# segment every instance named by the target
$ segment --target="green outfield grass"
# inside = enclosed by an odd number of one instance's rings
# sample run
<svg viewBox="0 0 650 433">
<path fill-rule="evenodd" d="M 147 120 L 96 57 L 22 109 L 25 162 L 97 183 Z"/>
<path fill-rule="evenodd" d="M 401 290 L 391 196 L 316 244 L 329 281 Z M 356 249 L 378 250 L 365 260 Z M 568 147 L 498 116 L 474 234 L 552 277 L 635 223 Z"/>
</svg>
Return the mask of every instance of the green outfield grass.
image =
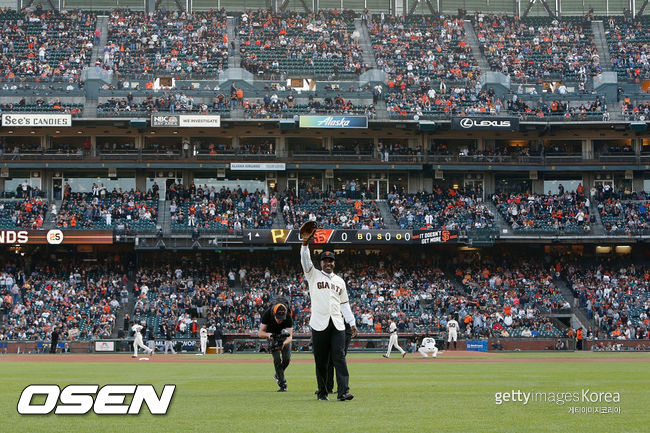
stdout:
<svg viewBox="0 0 650 433">
<path fill-rule="evenodd" d="M 496 356 L 505 358 L 503 362 L 440 362 L 433 360 L 411 363 L 399 361 L 350 363 L 351 391 L 356 395 L 352 402 L 318 402 L 313 394 L 316 388 L 313 363 L 294 363 L 287 370 L 289 392 L 277 394 L 269 355 L 235 355 L 232 359 L 266 359 L 269 363 L 208 363 L 204 362 L 152 363 L 134 361 L 127 363 L 82 363 L 12 362 L 12 355 L 0 357 L 2 380 L 0 388 L 0 432 L 117 432 L 130 433 L 159 432 L 370 432 L 638 432 L 648 432 L 647 409 L 650 405 L 650 354 L 575 353 L 516 353 Z M 152 383 L 161 389 L 163 384 L 177 384 L 177 390 L 167 416 L 110 416 L 19 416 L 15 407 L 24 386 L 38 384 L 102 384 Z M 527 392 L 579 392 L 587 388 L 593 391 L 621 392 L 621 402 L 603 405 L 621 407 L 621 414 L 570 414 L 570 406 L 603 406 L 599 404 L 511 403 L 495 405 L 495 393 L 516 390 Z M 382 360 L 379 354 L 352 354 L 355 360 Z M 542 358 L 550 361 L 506 362 L 512 358 Z M 552 362 L 553 358 L 576 358 L 570 361 Z M 583 362 L 590 358 L 607 358 L 597 362 Z M 296 355 L 293 359 L 309 359 L 309 355 Z M 496 358 L 491 354 L 484 354 L 484 358 Z"/>
</svg>

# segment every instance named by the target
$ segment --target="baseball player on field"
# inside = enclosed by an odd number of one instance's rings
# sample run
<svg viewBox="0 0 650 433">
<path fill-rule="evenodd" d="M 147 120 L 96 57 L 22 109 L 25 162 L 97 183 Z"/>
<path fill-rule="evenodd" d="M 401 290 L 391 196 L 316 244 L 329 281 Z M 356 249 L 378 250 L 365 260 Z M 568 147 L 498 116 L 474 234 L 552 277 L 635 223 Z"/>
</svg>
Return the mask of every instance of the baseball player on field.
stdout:
<svg viewBox="0 0 650 433">
<path fill-rule="evenodd" d="M 199 333 L 200 337 L 200 348 L 201 352 L 200 355 L 205 355 L 207 350 L 208 336 L 208 332 L 206 327 L 204 323 L 200 329 Z"/>
<path fill-rule="evenodd" d="M 427 353 L 432 353 L 432 358 L 437 358 L 438 350 L 434 337 L 426 337 L 422 339 L 422 343 L 418 351 L 424 358 L 428 357 Z"/>
<path fill-rule="evenodd" d="M 133 358 L 137 358 L 138 354 L 138 346 L 149 354 L 153 355 L 155 349 L 151 349 L 144 345 L 141 332 L 143 328 L 143 326 L 132 321 L 131 323 L 132 325 L 131 329 L 134 334 L 134 340 L 133 344 L 134 350 Z"/>
<path fill-rule="evenodd" d="M 345 281 L 339 276 L 334 273 L 336 255 L 330 251 L 323 252 L 320 256 L 321 269 L 316 269 L 312 261 L 309 245 L 309 241 L 316 231 L 315 223 L 309 222 L 303 225 L 300 230 L 302 245 L 300 252 L 300 258 L 305 278 L 308 284 L 311 301 L 311 310 L 310 325 L 312 332 L 313 351 L 316 367 L 316 375 L 318 387 L 318 400 L 328 401 L 327 378 L 328 363 L 331 357 L 336 372 L 338 400 L 343 401 L 353 400 L 354 396 L 349 392 L 349 376 L 345 354 L 345 327 L 344 316 L 351 325 L 353 337 L 357 335 L 357 330 L 354 316 L 350 307 Z"/>
<path fill-rule="evenodd" d="M 451 341 L 453 340 L 454 346 L 454 350 L 456 349 L 457 345 L 457 336 L 459 328 L 459 325 L 457 321 L 453 318 L 451 318 L 447 323 L 448 339 L 447 344 L 447 348 L 449 351 Z"/>
<path fill-rule="evenodd" d="M 390 334 L 388 348 L 386 354 L 382 355 L 385 358 L 389 358 L 393 347 L 399 350 L 402 355 L 402 359 L 406 356 L 406 352 L 399 346 L 398 341 L 397 325 L 393 320 L 389 320 L 389 330 Z"/>
</svg>

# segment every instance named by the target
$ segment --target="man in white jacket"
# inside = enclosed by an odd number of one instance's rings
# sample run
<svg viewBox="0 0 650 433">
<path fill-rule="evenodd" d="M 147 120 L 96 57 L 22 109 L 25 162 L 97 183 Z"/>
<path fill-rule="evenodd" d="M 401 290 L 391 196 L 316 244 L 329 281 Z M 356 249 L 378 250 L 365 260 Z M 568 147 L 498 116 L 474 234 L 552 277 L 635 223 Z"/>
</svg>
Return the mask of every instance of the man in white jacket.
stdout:
<svg viewBox="0 0 650 433">
<path fill-rule="evenodd" d="M 327 370 L 330 354 L 335 368 L 338 388 L 337 392 L 339 401 L 353 400 L 354 396 L 349 391 L 349 376 L 345 356 L 345 327 L 344 320 L 350 324 L 353 337 L 357 335 L 356 323 L 350 307 L 346 286 L 342 278 L 334 274 L 335 256 L 333 252 L 327 250 L 321 254 L 321 270 L 314 268 L 312 261 L 308 244 L 315 231 L 303 238 L 300 256 L 305 277 L 308 283 L 311 301 L 311 311 L 310 326 L 312 330 L 313 352 L 316 365 L 316 375 L 318 387 L 318 399 L 324 401 L 329 400 L 327 396 Z"/>
</svg>

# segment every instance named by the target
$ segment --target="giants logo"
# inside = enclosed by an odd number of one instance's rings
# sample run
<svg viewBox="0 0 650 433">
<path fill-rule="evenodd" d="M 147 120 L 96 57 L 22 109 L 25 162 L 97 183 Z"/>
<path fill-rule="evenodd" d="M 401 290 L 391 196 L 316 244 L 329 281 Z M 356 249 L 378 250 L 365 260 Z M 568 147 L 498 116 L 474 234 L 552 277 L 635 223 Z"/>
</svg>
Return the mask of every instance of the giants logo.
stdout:
<svg viewBox="0 0 650 433">
<path fill-rule="evenodd" d="M 330 283 L 329 283 L 325 281 L 320 281 L 318 282 L 317 283 L 317 288 L 320 289 L 329 289 L 333 290 L 338 294 L 340 295 L 342 291 L 342 288 L 336 285 L 332 284 L 330 288 Z"/>
<path fill-rule="evenodd" d="M 159 399 L 153 385 L 104 385 L 100 390 L 99 385 L 69 385 L 61 390 L 57 385 L 30 385 L 23 390 L 17 406 L 18 413 L 22 415 L 43 415 L 50 414 L 53 410 L 55 415 L 82 415 L 87 413 L 92 409 L 95 414 L 102 415 L 138 415 L 145 401 L 150 413 L 154 415 L 166 415 L 174 393 L 176 385 L 165 385 Z M 35 395 L 42 395 L 46 396 L 44 404 L 35 404 L 31 402 Z M 124 404 L 127 395 L 133 395 L 132 399 L 130 404 Z"/>
</svg>

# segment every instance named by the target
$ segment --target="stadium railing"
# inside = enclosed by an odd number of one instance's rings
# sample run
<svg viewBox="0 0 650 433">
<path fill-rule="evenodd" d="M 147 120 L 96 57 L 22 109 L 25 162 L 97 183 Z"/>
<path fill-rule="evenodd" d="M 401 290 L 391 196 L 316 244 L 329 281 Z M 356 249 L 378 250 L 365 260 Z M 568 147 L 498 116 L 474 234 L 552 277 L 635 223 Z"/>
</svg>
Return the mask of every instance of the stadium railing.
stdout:
<svg viewBox="0 0 650 433">
<path fill-rule="evenodd" d="M 576 351 L 576 339 L 570 338 L 491 338 L 487 339 L 458 340 L 457 351 L 465 351 L 467 342 L 487 342 L 487 351 Z M 100 339 L 102 340 L 59 341 L 57 353 L 127 353 L 133 351 L 133 339 Z M 583 351 L 624 351 L 629 352 L 650 351 L 650 340 L 624 340 L 607 339 L 603 340 L 583 340 Z M 250 334 L 225 334 L 223 346 L 233 353 L 253 353 L 264 352 L 268 341 L 257 338 L 252 338 Z M 359 334 L 359 336 L 351 341 L 349 352 L 381 353 L 386 351 L 389 334 Z M 0 354 L 6 349 L 6 353 L 39 354 L 49 352 L 51 341 L 29 341 L 10 340 L 0 342 Z M 176 338 L 172 341 L 177 352 L 196 352 L 200 346 L 198 338 Z M 307 352 L 311 351 L 309 334 L 294 334 L 293 351 L 300 352 Z M 419 343 L 424 334 L 400 334 L 399 339 L 404 349 L 410 351 L 409 343 L 413 341 Z M 436 335 L 437 346 L 441 351 L 446 349 L 446 340 L 440 335 Z M 156 344 L 159 353 L 165 341 L 157 337 Z M 208 347 L 214 347 L 214 341 L 210 335 Z M 598 349 L 602 345 L 604 350 Z"/>
</svg>

